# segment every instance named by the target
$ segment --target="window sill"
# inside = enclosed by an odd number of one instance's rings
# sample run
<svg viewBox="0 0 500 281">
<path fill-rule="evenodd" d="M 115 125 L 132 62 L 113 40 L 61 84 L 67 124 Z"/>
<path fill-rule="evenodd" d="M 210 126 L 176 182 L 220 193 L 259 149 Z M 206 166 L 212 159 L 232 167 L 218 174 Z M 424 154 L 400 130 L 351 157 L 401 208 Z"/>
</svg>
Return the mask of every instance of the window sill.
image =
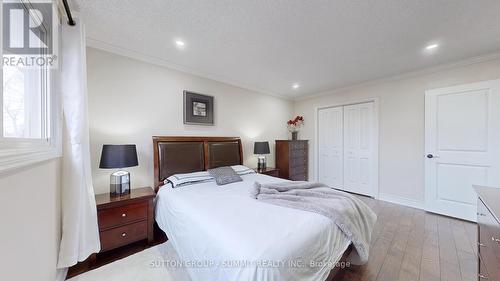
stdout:
<svg viewBox="0 0 500 281">
<path fill-rule="evenodd" d="M 61 152 L 54 148 L 46 149 L 48 148 L 44 149 L 18 150 L 11 149 L 7 150 L 0 150 L 0 176 L 8 175 L 9 174 L 14 173 L 18 170 L 38 163 L 61 157 Z"/>
</svg>

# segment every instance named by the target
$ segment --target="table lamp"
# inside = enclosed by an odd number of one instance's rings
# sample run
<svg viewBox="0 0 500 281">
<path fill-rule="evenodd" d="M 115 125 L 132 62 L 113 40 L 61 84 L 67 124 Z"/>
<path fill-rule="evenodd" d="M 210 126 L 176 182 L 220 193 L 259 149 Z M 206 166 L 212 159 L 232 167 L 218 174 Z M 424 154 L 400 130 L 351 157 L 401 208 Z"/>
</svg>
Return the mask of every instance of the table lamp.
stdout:
<svg viewBox="0 0 500 281">
<path fill-rule="evenodd" d="M 262 170 L 266 168 L 266 158 L 265 154 L 270 154 L 269 144 L 270 143 L 266 141 L 264 142 L 255 142 L 254 145 L 254 154 L 260 155 L 258 157 L 258 164 L 257 168 L 260 170 Z"/>
<path fill-rule="evenodd" d="M 136 148 L 136 144 L 128 144 L 124 145 L 103 145 L 99 168 L 106 169 L 119 169 L 129 167 L 137 166 L 138 162 Z M 130 175 L 129 171 L 119 170 L 110 174 L 110 193 L 115 195 L 130 194 Z"/>
</svg>

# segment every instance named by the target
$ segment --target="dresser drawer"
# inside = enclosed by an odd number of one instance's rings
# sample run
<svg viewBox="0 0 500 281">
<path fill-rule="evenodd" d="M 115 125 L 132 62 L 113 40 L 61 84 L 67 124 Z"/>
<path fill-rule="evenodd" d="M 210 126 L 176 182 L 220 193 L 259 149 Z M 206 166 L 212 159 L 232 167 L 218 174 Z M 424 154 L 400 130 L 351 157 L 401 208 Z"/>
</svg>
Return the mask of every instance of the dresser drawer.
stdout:
<svg viewBox="0 0 500 281">
<path fill-rule="evenodd" d="M 293 181 L 307 181 L 307 175 L 304 173 L 297 173 L 299 174 L 294 174 L 290 175 L 290 178 L 289 179 Z"/>
<path fill-rule="evenodd" d="M 137 241 L 148 238 L 147 231 L 148 229 L 147 224 L 147 220 L 138 222 L 111 229 L 104 231 L 100 232 L 101 247 L 101 251 L 104 251 L 112 249 Z"/>
<path fill-rule="evenodd" d="M 303 150 L 307 150 L 307 141 L 291 141 L 289 145 L 289 147 L 290 151 Z"/>
<path fill-rule="evenodd" d="M 307 158 L 307 150 L 305 149 L 298 149 L 290 152 L 290 158 Z"/>
<path fill-rule="evenodd" d="M 299 167 L 295 167 L 290 169 L 290 175 L 289 179 L 297 181 L 298 180 L 303 180 L 303 181 L 307 180 L 307 176 L 308 170 L 307 166 L 301 166 Z"/>
<path fill-rule="evenodd" d="M 490 277 L 490 279 L 499 280 L 500 276 L 500 249 L 498 246 L 492 247 L 491 243 L 490 245 L 486 244 L 487 245 L 483 248 L 481 253 L 479 254 L 486 269 Z"/>
<path fill-rule="evenodd" d="M 500 278 L 500 226 L 496 220 L 481 200 L 478 200 L 478 227 L 479 237 L 478 252 L 483 265 L 485 267 L 490 279 L 485 279 L 488 280 L 496 279 Z"/>
<path fill-rule="evenodd" d="M 304 165 L 293 166 L 295 167 L 290 167 L 290 175 L 299 174 L 307 174 L 308 169 L 306 165 L 302 164 Z"/>
<path fill-rule="evenodd" d="M 115 207 L 107 209 L 99 210 L 98 215 L 99 228 L 101 231 L 108 229 L 112 227 L 120 226 L 128 223 L 140 220 L 146 219 L 148 214 L 148 202 L 142 202 L 138 203 Z"/>
<path fill-rule="evenodd" d="M 480 281 L 482 280 L 487 281 L 493 281 L 495 280 L 491 279 L 486 267 L 483 262 L 481 258 L 479 258 L 479 265 L 478 263 L 479 269 L 478 276 L 477 280 Z"/>
<path fill-rule="evenodd" d="M 494 217 L 481 200 L 478 200 L 477 208 L 478 212 L 477 222 L 479 227 L 479 241 L 497 246 L 500 246 L 500 243 L 495 243 L 496 239 L 500 238 L 496 236 L 500 235 L 500 226 Z"/>
<path fill-rule="evenodd" d="M 297 157 L 299 158 L 294 158 L 290 159 L 290 169 L 294 168 L 295 167 L 301 167 L 306 166 L 307 162 L 307 159 L 304 157 Z"/>
</svg>

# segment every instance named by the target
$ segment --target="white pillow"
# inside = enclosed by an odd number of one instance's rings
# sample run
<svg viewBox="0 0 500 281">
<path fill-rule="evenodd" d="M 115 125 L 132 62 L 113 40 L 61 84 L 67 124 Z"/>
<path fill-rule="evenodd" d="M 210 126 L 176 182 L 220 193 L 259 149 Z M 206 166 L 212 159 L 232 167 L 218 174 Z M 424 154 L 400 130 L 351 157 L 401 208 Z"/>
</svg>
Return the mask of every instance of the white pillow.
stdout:
<svg viewBox="0 0 500 281">
<path fill-rule="evenodd" d="M 241 176 L 242 175 L 257 173 L 254 170 L 243 165 L 235 165 L 230 167 L 236 172 L 236 173 Z"/>
<path fill-rule="evenodd" d="M 172 186 L 172 188 L 204 182 L 211 181 L 215 180 L 214 179 L 207 171 L 202 171 L 198 172 L 188 173 L 179 174 L 175 174 L 167 178 L 164 182 L 164 184 L 166 184 L 170 183 Z"/>
<path fill-rule="evenodd" d="M 199 171 L 201 172 L 196 172 L 179 174 L 175 174 L 167 178 L 164 182 L 165 185 L 170 183 L 173 189 L 174 188 L 203 182 L 214 181 L 214 178 L 206 171 Z M 252 174 L 256 172 L 254 170 L 243 165 L 235 165 L 230 167 L 239 175 L 243 175 Z"/>
</svg>

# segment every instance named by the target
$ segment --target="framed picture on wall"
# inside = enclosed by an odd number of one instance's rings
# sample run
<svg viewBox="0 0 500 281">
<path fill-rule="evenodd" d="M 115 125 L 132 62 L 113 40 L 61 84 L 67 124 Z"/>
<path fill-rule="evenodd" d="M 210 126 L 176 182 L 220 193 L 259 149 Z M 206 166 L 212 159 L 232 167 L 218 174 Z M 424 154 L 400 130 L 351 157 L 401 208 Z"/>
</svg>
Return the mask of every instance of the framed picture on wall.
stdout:
<svg viewBox="0 0 500 281">
<path fill-rule="evenodd" d="M 186 90 L 183 92 L 184 96 L 184 124 L 205 125 L 214 125 L 214 97 L 193 92 L 187 91 Z"/>
</svg>

